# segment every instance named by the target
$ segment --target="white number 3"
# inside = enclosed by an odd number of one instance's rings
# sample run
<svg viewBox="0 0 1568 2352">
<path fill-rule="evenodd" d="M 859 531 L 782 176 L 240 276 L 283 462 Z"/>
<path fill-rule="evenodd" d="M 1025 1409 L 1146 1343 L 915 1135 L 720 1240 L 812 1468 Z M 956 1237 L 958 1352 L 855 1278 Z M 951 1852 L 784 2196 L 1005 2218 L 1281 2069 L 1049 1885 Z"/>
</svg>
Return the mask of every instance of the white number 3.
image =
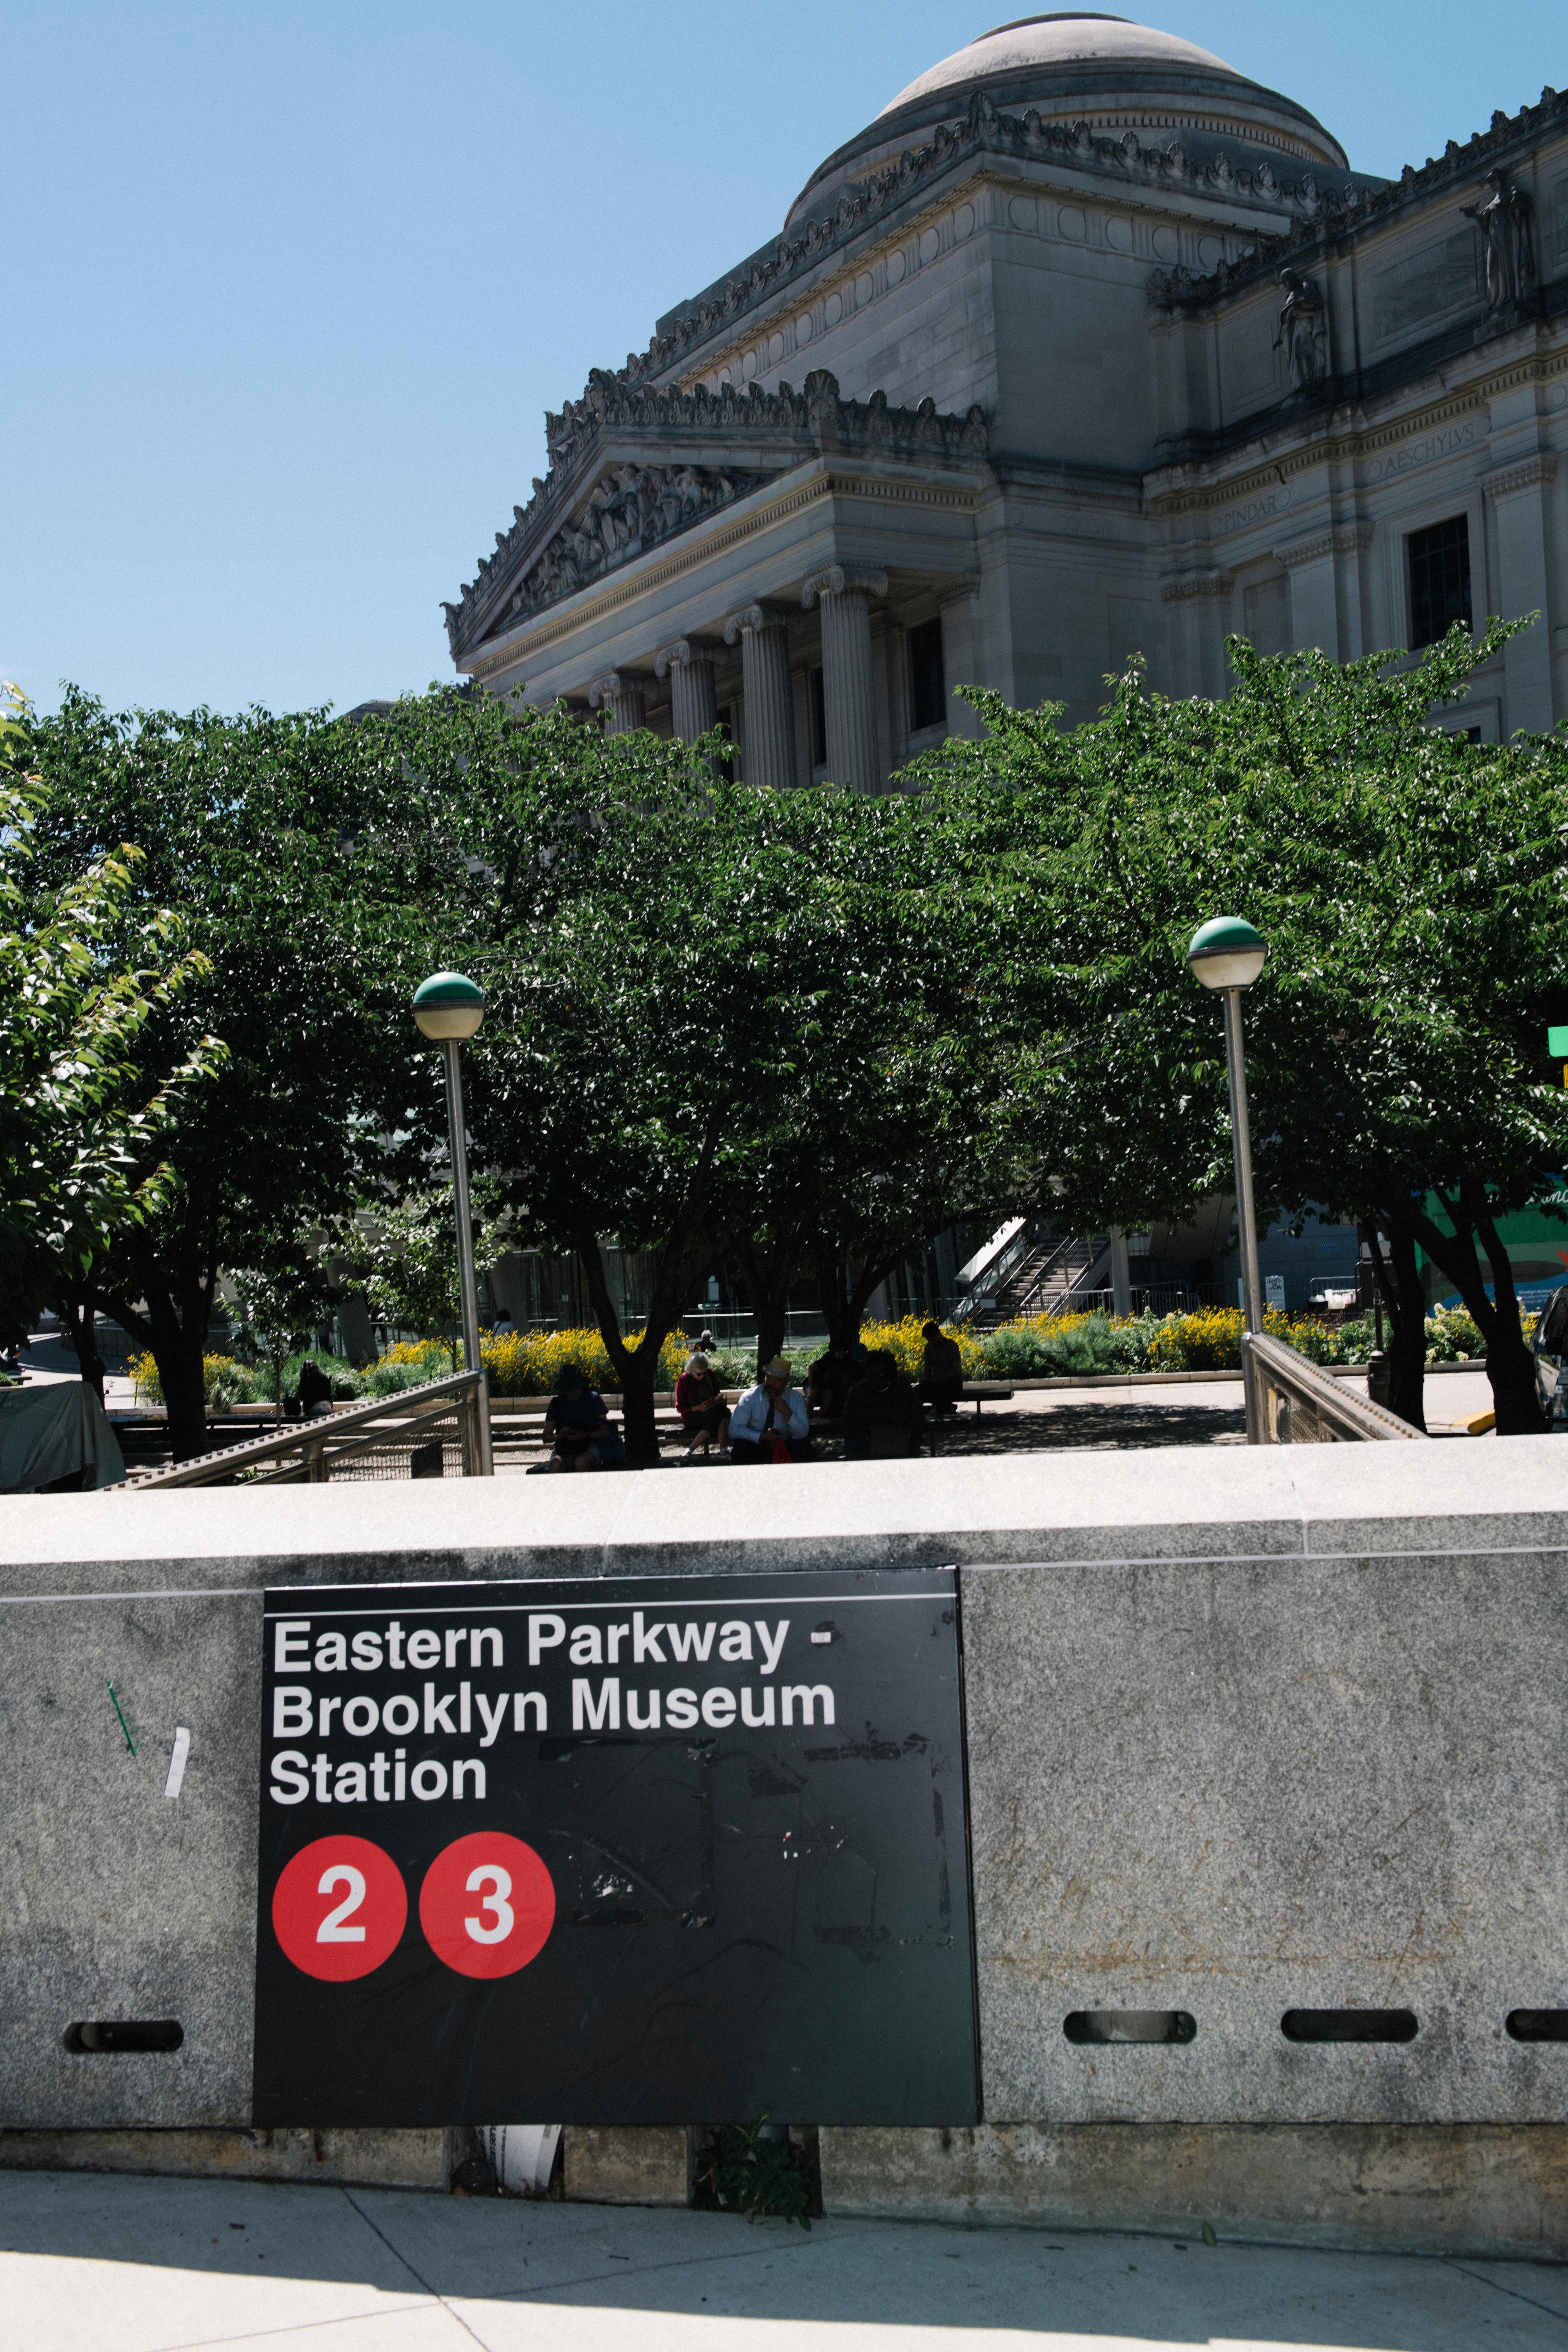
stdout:
<svg viewBox="0 0 1568 2352">
<path fill-rule="evenodd" d="M 352 1927 L 342 1924 L 364 1902 L 367 1881 L 359 1870 L 345 1863 L 329 1867 L 319 1881 L 318 1893 L 328 1895 L 342 1885 L 349 1889 L 342 1901 L 324 1917 L 317 1930 L 317 1944 L 365 1941 L 366 1929 L 363 1924 Z"/>
<path fill-rule="evenodd" d="M 494 1913 L 493 1923 L 488 1924 L 480 1917 L 467 1916 L 463 1922 L 468 1934 L 476 1943 L 488 1946 L 503 1943 L 514 1929 L 514 1914 L 508 1899 L 512 1890 L 511 1874 L 498 1865 L 483 1865 L 471 1872 L 466 1882 L 467 1891 L 474 1893 L 489 1887 L 480 1906 L 481 1913 Z"/>
</svg>

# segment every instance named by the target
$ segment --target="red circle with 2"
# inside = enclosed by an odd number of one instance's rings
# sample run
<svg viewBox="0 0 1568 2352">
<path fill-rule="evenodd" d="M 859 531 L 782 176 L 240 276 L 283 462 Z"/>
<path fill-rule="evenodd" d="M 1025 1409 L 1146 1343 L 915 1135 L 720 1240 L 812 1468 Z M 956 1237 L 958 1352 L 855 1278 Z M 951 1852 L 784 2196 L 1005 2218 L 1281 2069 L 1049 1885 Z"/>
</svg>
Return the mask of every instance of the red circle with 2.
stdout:
<svg viewBox="0 0 1568 2352">
<path fill-rule="evenodd" d="M 306 1975 L 330 1981 L 347 1981 L 370 1974 L 389 1958 L 401 1938 L 407 1918 L 407 1896 L 403 1878 L 395 1864 L 378 1845 L 355 1836 L 338 1833 L 314 1841 L 293 1856 L 279 1877 L 270 1907 L 274 1932 L 287 1958 Z"/>
<path fill-rule="evenodd" d="M 521 1969 L 542 1951 L 555 1921 L 555 1892 L 548 1869 L 535 1851 L 521 1840 L 499 1832 L 478 1832 L 453 1842 L 434 1860 L 425 1878 L 419 1898 L 419 1922 L 433 1953 L 451 1969 L 471 1978 L 500 1978 Z"/>
</svg>

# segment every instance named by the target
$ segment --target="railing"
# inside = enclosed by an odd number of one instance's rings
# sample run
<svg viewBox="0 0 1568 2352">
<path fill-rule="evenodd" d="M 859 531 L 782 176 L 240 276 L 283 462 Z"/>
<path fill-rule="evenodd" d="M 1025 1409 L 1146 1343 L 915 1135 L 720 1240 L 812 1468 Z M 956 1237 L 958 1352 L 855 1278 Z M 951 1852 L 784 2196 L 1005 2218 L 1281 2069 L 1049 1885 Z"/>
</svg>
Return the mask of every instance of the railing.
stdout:
<svg viewBox="0 0 1568 2352">
<path fill-rule="evenodd" d="M 976 1312 L 993 1300 L 998 1289 L 1040 1236 L 1037 1224 L 1020 1220 L 1002 1229 L 988 1246 L 967 1264 L 979 1269 L 970 1279 L 968 1290 L 953 1307 L 954 1321 L 971 1320 Z M 960 1271 L 960 1280 L 968 1273 L 968 1267 Z"/>
<path fill-rule="evenodd" d="M 1255 1388 L 1264 1444 L 1424 1440 L 1427 1435 L 1383 1407 L 1355 1394 L 1284 1343 L 1264 1335 L 1243 1336 L 1244 1362 Z"/>
<path fill-rule="evenodd" d="M 491 1475 L 488 1397 L 483 1373 L 466 1371 L 359 1405 L 133 1477 L 117 1491 L 237 1484 L 325 1483 L 336 1475 L 372 1480 Z"/>
<path fill-rule="evenodd" d="M 1077 1311 L 1088 1285 L 1109 1249 L 1109 1240 L 1102 1236 L 1093 1241 L 1073 1236 L 1061 1242 L 1037 1270 L 1028 1289 L 1016 1304 L 1013 1312 L 1019 1317 L 1039 1310 L 1036 1306 L 1051 1276 L 1070 1264 L 1075 1253 L 1083 1254 L 1081 1268 L 1057 1291 L 1052 1305 L 1067 1311 Z"/>
</svg>

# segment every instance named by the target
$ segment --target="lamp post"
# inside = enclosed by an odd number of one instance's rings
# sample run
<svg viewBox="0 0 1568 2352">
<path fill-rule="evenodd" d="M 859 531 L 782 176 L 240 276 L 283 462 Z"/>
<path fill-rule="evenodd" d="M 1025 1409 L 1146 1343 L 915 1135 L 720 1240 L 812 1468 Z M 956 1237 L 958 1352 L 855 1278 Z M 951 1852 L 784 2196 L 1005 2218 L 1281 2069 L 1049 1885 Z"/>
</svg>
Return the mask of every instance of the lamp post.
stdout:
<svg viewBox="0 0 1568 2352">
<path fill-rule="evenodd" d="M 443 1045 L 464 1339 L 468 1369 L 479 1374 L 477 1387 L 478 1473 L 485 1477 L 494 1475 L 487 1385 L 480 1360 L 477 1286 L 468 1181 L 460 1057 L 460 1043 L 477 1033 L 483 1019 L 484 1000 L 480 989 L 464 975 L 445 971 L 423 982 L 412 1000 L 416 1024 L 426 1037 Z"/>
<path fill-rule="evenodd" d="M 1258 1266 L 1241 1009 L 1241 997 L 1260 973 L 1268 953 L 1265 940 L 1249 923 L 1237 917 L 1218 917 L 1205 923 L 1194 933 L 1186 954 L 1190 970 L 1205 987 L 1223 994 L 1243 1295 L 1244 1328 L 1247 1334 L 1261 1334 L 1263 1328 L 1262 1294 Z M 1247 1443 L 1265 1443 L 1260 1394 L 1246 1347 L 1243 1355 Z"/>
</svg>

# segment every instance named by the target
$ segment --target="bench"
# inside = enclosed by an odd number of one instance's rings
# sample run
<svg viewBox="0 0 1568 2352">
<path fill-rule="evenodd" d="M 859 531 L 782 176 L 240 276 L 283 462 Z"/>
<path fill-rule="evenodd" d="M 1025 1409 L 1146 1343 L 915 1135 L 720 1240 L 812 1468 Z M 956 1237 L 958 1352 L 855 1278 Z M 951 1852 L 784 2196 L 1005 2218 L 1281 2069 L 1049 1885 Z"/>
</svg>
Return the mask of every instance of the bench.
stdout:
<svg viewBox="0 0 1568 2352">
<path fill-rule="evenodd" d="M 985 1402 L 1005 1402 L 1012 1400 L 1016 1391 L 1011 1386 L 994 1382 L 966 1382 L 961 1390 L 959 1402 L 974 1402 L 977 1423 Z"/>
</svg>

